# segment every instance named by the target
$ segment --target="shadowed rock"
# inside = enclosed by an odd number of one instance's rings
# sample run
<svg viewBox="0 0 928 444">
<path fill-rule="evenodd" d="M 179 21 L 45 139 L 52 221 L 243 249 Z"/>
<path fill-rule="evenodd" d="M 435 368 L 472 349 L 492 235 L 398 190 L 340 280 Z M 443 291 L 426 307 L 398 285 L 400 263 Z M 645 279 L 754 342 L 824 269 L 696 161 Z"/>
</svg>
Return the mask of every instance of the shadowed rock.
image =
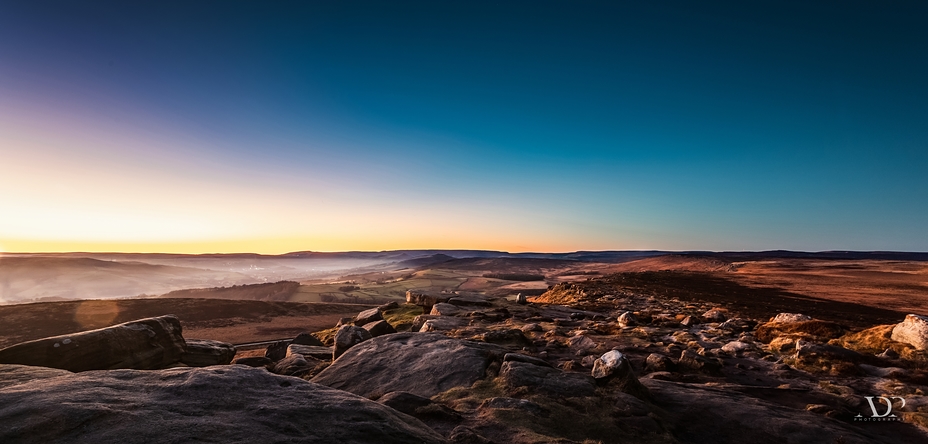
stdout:
<svg viewBox="0 0 928 444">
<path fill-rule="evenodd" d="M 463 311 L 460 307 L 447 303 L 438 303 L 433 305 L 431 310 L 429 314 L 435 316 L 453 316 L 461 314 Z"/>
<path fill-rule="evenodd" d="M 297 345 L 316 346 L 325 346 L 320 340 L 310 333 L 305 332 L 300 334 L 292 340 L 291 344 Z"/>
<path fill-rule="evenodd" d="M 346 325 L 339 328 L 335 335 L 332 359 L 337 359 L 346 351 L 357 344 L 372 338 L 371 334 L 364 328 L 351 325 Z"/>
<path fill-rule="evenodd" d="M 373 337 L 381 336 L 387 334 L 392 334 L 397 332 L 388 322 L 384 320 L 379 320 L 381 321 L 372 322 L 364 325 L 363 328 L 367 330 L 371 335 Z"/>
<path fill-rule="evenodd" d="M 377 402 L 414 417 L 422 419 L 455 420 L 460 420 L 460 415 L 448 408 L 427 398 L 423 397 L 407 392 L 398 391 L 388 393 L 376 400 Z"/>
<path fill-rule="evenodd" d="M 287 348 L 287 356 L 294 354 L 299 354 L 305 357 L 311 357 L 315 359 L 324 360 L 331 359 L 333 350 L 333 347 L 300 345 L 292 344 Z"/>
<path fill-rule="evenodd" d="M 377 337 L 354 346 L 330 366 L 314 377 L 311 381 L 367 397 L 373 397 L 394 391 L 406 391 L 420 396 L 429 397 L 454 387 L 468 386 L 485 377 L 487 369 L 491 363 L 502 358 L 503 350 L 497 346 L 449 338 L 441 334 L 431 333 L 399 333 Z"/>
<path fill-rule="evenodd" d="M 323 361 L 308 356 L 304 356 L 300 354 L 290 354 L 283 359 L 275 363 L 269 370 L 280 375 L 300 377 L 308 373 L 317 365 Z"/>
<path fill-rule="evenodd" d="M 39 379 L 0 389 L 0 425 L 0 443 L 33 443 L 66 442 L 74 444 L 180 442 L 355 443 L 443 443 L 443 438 L 419 421 L 379 404 L 351 394 L 294 378 L 273 375 L 263 370 L 239 366 L 229 367 L 181 368 L 153 371 L 121 370 L 75 374 Z M 24 379 L 33 369 L 25 368 L 18 371 Z"/>
<path fill-rule="evenodd" d="M 679 368 L 682 368 L 710 375 L 721 375 L 721 364 L 716 360 L 702 356 L 690 350 L 683 350 L 677 364 Z"/>
<path fill-rule="evenodd" d="M 104 328 L 25 342 L 0 350 L 0 364 L 18 364 L 57 368 L 77 372 L 83 371 L 126 368 L 131 369 L 160 369 L 179 362 L 185 350 L 185 342 L 181 334 L 181 326 L 179 321 L 173 314 L 157 317 L 142 319 Z"/>
<path fill-rule="evenodd" d="M 646 399 L 650 398 L 650 394 L 647 389 L 638 380 L 637 376 L 634 372 L 628 359 L 620 352 L 615 349 L 604 354 L 599 358 L 595 360 L 592 371 L 592 376 L 599 385 L 608 385 L 615 386 L 621 391 L 642 399 Z"/>
<path fill-rule="evenodd" d="M 379 308 L 371 308 L 373 309 L 366 310 L 359 313 L 354 320 L 354 325 L 362 325 L 378 321 L 383 320 L 382 314 Z"/>
<path fill-rule="evenodd" d="M 531 393 L 538 393 L 558 397 L 572 397 L 593 396 L 595 392 L 595 386 L 593 378 L 586 374 L 565 372 L 555 368 L 516 361 L 505 361 L 501 367 L 499 377 L 509 388 L 527 387 Z"/>
<path fill-rule="evenodd" d="M 265 367 L 274 362 L 266 357 L 260 356 L 253 356 L 251 357 L 245 357 L 236 359 L 231 363 L 239 365 L 245 365 L 251 367 Z"/>
<path fill-rule="evenodd" d="M 235 347 L 231 344 L 219 341 L 191 339 L 186 341 L 186 352 L 181 355 L 181 362 L 192 367 L 204 367 L 214 365 L 225 365 L 230 364 L 235 354 Z"/>
<path fill-rule="evenodd" d="M 286 340 L 282 341 L 278 341 L 271 344 L 266 348 L 265 357 L 275 362 L 280 360 L 287 356 L 288 348 L 290 344 L 290 340 Z"/>
</svg>

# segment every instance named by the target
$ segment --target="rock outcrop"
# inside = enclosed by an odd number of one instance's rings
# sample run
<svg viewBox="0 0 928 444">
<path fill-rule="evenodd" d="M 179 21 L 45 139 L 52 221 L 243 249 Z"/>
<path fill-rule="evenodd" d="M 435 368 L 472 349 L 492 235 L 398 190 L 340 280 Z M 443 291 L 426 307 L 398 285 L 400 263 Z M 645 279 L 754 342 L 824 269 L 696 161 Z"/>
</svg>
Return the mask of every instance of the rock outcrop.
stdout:
<svg viewBox="0 0 928 444">
<path fill-rule="evenodd" d="M 61 375 L 50 374 L 48 370 L 21 366 L 0 366 L 0 374 L 17 374 L 16 379 L 23 382 L 0 389 L 0 443 L 34 443 L 65 442 L 78 444 L 176 442 L 215 442 L 386 443 L 444 443 L 442 437 L 418 420 L 372 401 L 344 392 L 295 378 L 272 375 L 264 370 L 240 366 L 171 369 L 152 371 L 124 370 L 100 371 Z"/>
<path fill-rule="evenodd" d="M 425 397 L 430 397 L 454 387 L 469 386 L 486 376 L 487 369 L 493 361 L 500 361 L 504 351 L 496 346 L 454 339 L 435 333 L 398 333 L 378 337 L 361 343 L 353 347 L 332 364 L 313 378 L 313 382 L 350 392 L 365 397 L 377 397 L 389 392 L 402 391 Z"/>
<path fill-rule="evenodd" d="M 891 340 L 911 345 L 918 350 L 928 350 L 928 317 L 912 314 L 910 314 L 905 317 L 904 321 L 896 325 L 892 331 Z"/>
<path fill-rule="evenodd" d="M 186 341 L 186 350 L 181 356 L 180 362 L 191 367 L 204 367 L 214 365 L 223 365 L 230 364 L 236 352 L 235 347 L 231 344 L 219 341 L 207 340 L 191 339 Z"/>
<path fill-rule="evenodd" d="M 371 339 L 372 337 L 370 332 L 364 328 L 351 325 L 344 325 L 339 328 L 335 335 L 332 359 L 337 359 L 346 351 L 350 348 L 364 341 Z"/>
<path fill-rule="evenodd" d="M 170 315 L 142 319 L 99 329 L 41 339 L 18 344 L 0 350 L 0 364 L 18 364 L 57 368 L 76 372 L 92 370 L 119 369 L 162 369 L 179 362 L 186 349 L 185 341 L 181 334 L 181 326 L 177 317 Z"/>
</svg>

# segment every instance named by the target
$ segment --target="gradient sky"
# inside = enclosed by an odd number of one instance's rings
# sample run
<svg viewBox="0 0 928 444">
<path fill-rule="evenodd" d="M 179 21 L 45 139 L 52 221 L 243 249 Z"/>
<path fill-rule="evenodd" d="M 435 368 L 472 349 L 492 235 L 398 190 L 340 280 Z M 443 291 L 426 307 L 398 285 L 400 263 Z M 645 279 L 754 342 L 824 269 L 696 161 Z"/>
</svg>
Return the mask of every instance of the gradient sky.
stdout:
<svg viewBox="0 0 928 444">
<path fill-rule="evenodd" d="M 624 249 L 707 250 L 928 250 L 928 2 L 775 1 L 521 2 L 441 1 L 418 2 L 44 1 L 0 1 L 0 251 L 263 252 L 452 248 L 548 251 Z"/>
</svg>

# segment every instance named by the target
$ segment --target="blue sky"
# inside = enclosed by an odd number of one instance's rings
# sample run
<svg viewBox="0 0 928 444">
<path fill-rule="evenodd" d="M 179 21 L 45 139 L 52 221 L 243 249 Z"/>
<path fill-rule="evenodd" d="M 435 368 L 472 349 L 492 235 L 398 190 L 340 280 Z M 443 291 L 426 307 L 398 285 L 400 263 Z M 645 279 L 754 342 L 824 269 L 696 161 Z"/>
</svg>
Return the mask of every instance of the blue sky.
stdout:
<svg viewBox="0 0 928 444">
<path fill-rule="evenodd" d="M 0 98 L 0 151 L 6 172 L 0 180 L 0 248 L 7 250 L 261 251 L 415 248 L 486 248 L 522 251 L 597 249 L 791 249 L 928 250 L 928 181 L 924 176 L 928 158 L 928 6 L 919 2 L 716 2 L 280 2 L 272 4 L 225 2 L 37 2 L 0 4 Z"/>
</svg>

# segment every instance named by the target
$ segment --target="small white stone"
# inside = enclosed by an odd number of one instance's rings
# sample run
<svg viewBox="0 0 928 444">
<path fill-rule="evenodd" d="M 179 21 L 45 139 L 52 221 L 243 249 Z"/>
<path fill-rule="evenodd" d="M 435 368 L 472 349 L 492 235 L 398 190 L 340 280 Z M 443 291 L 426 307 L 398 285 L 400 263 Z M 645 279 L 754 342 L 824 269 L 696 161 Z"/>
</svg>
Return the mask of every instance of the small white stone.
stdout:
<svg viewBox="0 0 928 444">
<path fill-rule="evenodd" d="M 56 342 L 57 343 L 54 343 L 53 347 L 57 348 L 60 347 L 60 344 Z"/>
<path fill-rule="evenodd" d="M 71 339 L 67 338 L 62 341 L 63 344 L 68 344 L 72 342 Z"/>
</svg>

